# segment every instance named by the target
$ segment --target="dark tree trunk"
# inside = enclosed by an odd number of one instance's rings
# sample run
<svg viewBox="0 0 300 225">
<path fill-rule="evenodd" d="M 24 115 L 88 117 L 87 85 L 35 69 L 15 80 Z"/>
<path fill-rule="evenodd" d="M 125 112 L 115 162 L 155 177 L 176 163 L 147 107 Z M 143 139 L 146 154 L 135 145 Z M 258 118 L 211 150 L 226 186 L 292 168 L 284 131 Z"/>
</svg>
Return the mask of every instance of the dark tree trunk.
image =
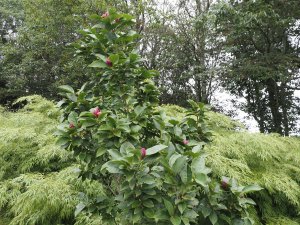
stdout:
<svg viewBox="0 0 300 225">
<path fill-rule="evenodd" d="M 286 90 L 286 83 L 282 83 L 280 87 L 280 99 L 282 111 L 283 120 L 284 134 L 285 136 L 289 136 L 290 126 L 289 127 L 288 110 L 288 105 L 287 107 L 288 102 Z"/>
<path fill-rule="evenodd" d="M 268 79 L 266 84 L 267 86 L 268 98 L 269 102 L 269 106 L 271 110 L 272 118 L 272 125 L 270 130 L 271 132 L 275 132 L 280 134 L 283 135 L 282 126 L 282 114 L 280 111 L 280 99 L 278 91 L 279 91 L 278 88 L 276 81 L 274 79 L 270 78 L 271 79 Z"/>
<path fill-rule="evenodd" d="M 266 132 L 265 125 L 265 113 L 262 101 L 263 101 L 262 96 L 260 92 L 258 84 L 256 82 L 255 87 L 255 96 L 256 100 L 255 102 L 257 106 L 257 112 L 256 112 L 258 120 L 257 121 L 259 125 L 259 129 L 261 133 L 265 133 Z"/>
</svg>

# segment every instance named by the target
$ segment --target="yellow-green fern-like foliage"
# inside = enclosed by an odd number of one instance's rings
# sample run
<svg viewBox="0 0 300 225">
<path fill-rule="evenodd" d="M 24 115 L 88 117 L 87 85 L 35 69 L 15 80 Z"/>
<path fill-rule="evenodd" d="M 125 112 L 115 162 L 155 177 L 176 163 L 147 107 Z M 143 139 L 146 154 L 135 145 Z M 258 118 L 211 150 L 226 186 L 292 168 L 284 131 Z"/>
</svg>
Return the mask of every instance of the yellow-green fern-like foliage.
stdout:
<svg viewBox="0 0 300 225">
<path fill-rule="evenodd" d="M 215 175 L 234 177 L 242 184 L 257 183 L 265 189 L 252 196 L 258 205 L 256 211 L 252 211 L 257 219 L 256 224 L 281 225 L 289 225 L 300 224 L 300 218 L 298 215 L 300 211 L 300 137 L 281 137 L 276 134 L 267 135 L 258 133 L 249 133 L 245 131 L 242 125 L 234 121 L 223 115 L 209 111 L 207 114 L 207 122 L 210 126 L 214 134 L 213 141 L 206 149 L 208 155 L 207 160 Z M 184 117 L 184 110 L 177 106 L 165 106 L 166 112 L 171 116 Z"/>
<path fill-rule="evenodd" d="M 62 149 L 55 144 L 56 141 L 53 135 L 58 123 L 58 118 L 60 114 L 54 103 L 46 100 L 38 95 L 21 98 L 15 103 L 23 107 L 16 112 L 11 112 L 5 111 L 3 107 L 0 110 L 0 225 L 42 225 L 75 224 L 74 212 L 76 206 L 79 202 L 78 193 L 84 190 L 91 195 L 94 193 L 100 195 L 104 194 L 101 185 L 95 182 L 83 182 L 77 179 L 76 167 L 69 152 Z M 89 222 L 89 216 L 84 220 Z"/>
<path fill-rule="evenodd" d="M 46 100 L 39 96 L 31 96 L 18 99 L 17 104 L 22 108 L 16 112 L 9 112 L 0 106 L 0 225 L 56 225 L 60 224 L 69 225 L 101 225 L 101 217 L 93 214 L 82 214 L 77 218 L 73 217 L 76 206 L 79 202 L 79 192 L 83 190 L 90 195 L 100 197 L 105 194 L 100 183 L 77 180 L 76 163 L 70 154 L 56 146 L 53 134 L 58 123 L 59 113 L 54 103 Z M 252 134 L 246 132 L 242 125 L 221 114 L 207 111 L 207 122 L 210 126 L 214 135 L 212 144 L 205 148 L 208 154 L 207 160 L 216 175 L 220 177 L 224 175 L 236 178 L 241 183 L 257 183 L 265 189 L 252 196 L 258 204 L 256 208 L 251 209 L 253 216 L 256 220 L 256 224 L 281 225 L 291 225 L 300 224 L 299 216 L 300 210 L 300 138 L 280 137 L 276 135 Z M 184 118 L 184 109 L 177 106 L 166 105 L 162 107 L 170 117 Z"/>
<path fill-rule="evenodd" d="M 15 104 L 27 104 L 15 114 L 2 109 L 0 115 L 0 180 L 3 179 L 13 178 L 22 173 L 29 172 L 44 172 L 58 170 L 65 166 L 64 163 L 70 163 L 70 155 L 67 151 L 63 151 L 56 146 L 54 138 L 52 134 L 55 130 L 58 122 L 59 113 L 55 106 L 52 102 L 46 100 L 39 96 L 31 96 L 27 97 L 21 98 Z"/>
<path fill-rule="evenodd" d="M 242 183 L 257 183 L 265 189 L 257 194 L 254 198 L 259 206 L 260 213 L 264 219 L 272 224 L 277 224 L 285 216 L 296 217 L 300 211 L 300 188 L 299 184 L 300 180 L 300 142 L 299 138 L 294 138 L 280 137 L 277 135 L 251 134 L 245 132 L 235 133 L 232 132 L 215 138 L 212 145 L 207 150 L 209 153 L 208 161 L 212 168 L 219 175 L 225 175 L 235 177 Z M 278 217 L 280 220 L 274 220 L 274 217 Z"/>
</svg>

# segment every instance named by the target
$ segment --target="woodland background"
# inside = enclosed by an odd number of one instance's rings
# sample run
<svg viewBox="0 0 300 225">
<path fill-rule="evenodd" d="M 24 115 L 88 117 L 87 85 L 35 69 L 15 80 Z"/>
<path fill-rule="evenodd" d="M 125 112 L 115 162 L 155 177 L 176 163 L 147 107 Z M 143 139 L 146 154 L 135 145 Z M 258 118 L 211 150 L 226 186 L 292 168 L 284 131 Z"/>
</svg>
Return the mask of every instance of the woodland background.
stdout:
<svg viewBox="0 0 300 225">
<path fill-rule="evenodd" d="M 92 196 L 97 196 L 102 189 L 101 183 L 78 180 L 75 172 L 79 162 L 68 152 L 59 147 L 53 134 L 57 129 L 61 113 L 55 105 L 60 98 L 58 94 L 58 86 L 64 84 L 72 85 L 76 89 L 89 80 L 94 71 L 86 65 L 83 59 L 74 56 L 74 47 L 72 43 L 81 37 L 80 30 L 92 24 L 90 16 L 94 14 L 102 15 L 108 8 L 113 7 L 136 16 L 137 24 L 134 29 L 141 34 L 139 50 L 145 60 L 144 64 L 147 68 L 158 70 L 160 74 L 155 81 L 160 89 L 161 108 L 169 116 L 179 119 L 186 117 L 184 109 L 189 98 L 209 104 L 220 97 L 220 89 L 228 91 L 232 95 L 244 100 L 240 102 L 234 102 L 234 108 L 227 109 L 222 103 L 212 105 L 212 110 L 207 112 L 207 123 L 213 134 L 213 141 L 205 147 L 207 154 L 207 163 L 217 177 L 226 176 L 235 178 L 242 184 L 256 183 L 265 189 L 252 195 L 257 205 L 249 210 L 256 224 L 281 225 L 300 225 L 300 157 L 299 122 L 300 104 L 299 100 L 300 62 L 299 56 L 300 34 L 300 15 L 299 0 L 253 0 L 235 1 L 189 0 L 183 1 L 127 0 L 0 0 L 0 106 L 0 171 L 0 225 L 46 225 L 61 224 L 70 225 L 101 225 L 101 218 L 90 214 L 80 214 L 75 217 L 74 212 L 80 200 L 79 192 L 85 192 Z M 250 134 L 243 125 L 218 112 L 225 112 L 232 117 L 237 109 L 241 109 L 256 120 L 260 133 Z"/>
<path fill-rule="evenodd" d="M 38 94 L 57 101 L 57 87 L 62 84 L 71 84 L 76 88 L 88 80 L 92 72 L 80 58 L 74 57 L 73 47 L 69 45 L 80 37 L 79 30 L 91 23 L 90 14 L 100 14 L 109 7 L 114 7 L 123 12 L 130 13 L 136 16 L 137 23 L 135 30 L 141 34 L 139 51 L 145 59 L 145 67 L 160 71 L 160 76 L 155 80 L 161 91 L 161 102 L 186 106 L 189 98 L 209 104 L 213 102 L 213 109 L 233 116 L 239 108 L 256 121 L 260 132 L 265 133 L 275 132 L 285 136 L 299 132 L 299 76 L 300 12 L 298 0 L 248 1 L 179 0 L 175 1 L 157 0 L 113 0 L 109 1 L 81 0 L 0 0 L 0 104 L 10 104 L 17 98 L 25 95 Z M 219 101 L 220 89 L 224 89 L 234 96 L 240 97 L 243 101 L 235 101 L 230 109 L 226 108 L 225 103 Z"/>
</svg>

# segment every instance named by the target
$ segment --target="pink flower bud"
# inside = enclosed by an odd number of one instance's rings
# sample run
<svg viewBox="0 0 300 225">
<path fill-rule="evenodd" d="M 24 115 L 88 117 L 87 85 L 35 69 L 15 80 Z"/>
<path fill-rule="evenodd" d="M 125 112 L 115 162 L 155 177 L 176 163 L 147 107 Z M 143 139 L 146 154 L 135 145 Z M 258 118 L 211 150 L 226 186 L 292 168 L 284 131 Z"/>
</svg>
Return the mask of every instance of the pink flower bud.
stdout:
<svg viewBox="0 0 300 225">
<path fill-rule="evenodd" d="M 222 189 L 224 190 L 228 190 L 229 188 L 229 182 L 228 178 L 222 178 L 222 179 L 220 184 Z"/>
<path fill-rule="evenodd" d="M 189 141 L 185 139 L 183 141 L 184 146 L 185 145 L 189 144 Z"/>
<path fill-rule="evenodd" d="M 93 115 L 97 118 L 101 115 L 101 109 L 100 111 L 99 107 L 95 107 L 97 108 L 94 108 L 90 110 Z"/>
<path fill-rule="evenodd" d="M 110 59 L 108 58 L 107 57 L 106 62 L 107 66 L 112 67 L 112 63 Z"/>
<path fill-rule="evenodd" d="M 104 18 L 105 18 L 109 16 L 109 12 L 105 12 L 104 15 L 103 13 L 101 17 Z"/>
<path fill-rule="evenodd" d="M 143 159 L 146 155 L 146 148 L 141 148 L 141 159 Z"/>
<path fill-rule="evenodd" d="M 70 129 L 75 128 L 75 125 L 72 123 L 70 123 L 69 126 Z"/>
</svg>

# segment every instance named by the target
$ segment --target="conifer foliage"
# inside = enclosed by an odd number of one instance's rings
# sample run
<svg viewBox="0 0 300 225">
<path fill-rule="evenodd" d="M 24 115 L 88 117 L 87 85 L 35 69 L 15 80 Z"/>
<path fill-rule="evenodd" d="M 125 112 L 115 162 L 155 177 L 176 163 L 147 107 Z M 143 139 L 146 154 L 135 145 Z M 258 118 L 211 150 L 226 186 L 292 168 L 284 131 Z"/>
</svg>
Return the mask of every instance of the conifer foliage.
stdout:
<svg viewBox="0 0 300 225">
<path fill-rule="evenodd" d="M 211 134 L 205 126 L 204 117 L 205 108 L 203 104 L 190 101 L 191 108 L 184 119 L 180 120 L 167 117 L 163 111 L 157 110 L 158 98 L 158 90 L 151 79 L 158 74 L 141 66 L 142 60 L 136 50 L 136 42 L 138 35 L 130 29 L 135 24 L 132 16 L 125 14 L 118 14 L 113 9 L 100 16 L 93 16 L 98 23 L 91 28 L 82 31 L 83 38 L 76 45 L 77 53 L 83 56 L 97 72 L 91 81 L 83 86 L 80 90 L 76 91 L 71 86 L 60 86 L 61 93 L 65 98 L 59 103 L 63 110 L 62 120 L 57 133 L 59 137 L 58 143 L 72 152 L 79 159 L 81 166 L 80 170 L 82 179 L 96 180 L 103 184 L 105 195 L 102 190 L 99 196 L 91 196 L 87 193 L 81 195 L 81 203 L 77 205 L 75 215 L 82 214 L 100 216 L 103 224 L 171 224 L 175 225 L 186 224 L 253 224 L 247 210 L 248 206 L 255 204 L 253 200 L 246 197 L 248 193 L 262 189 L 258 185 L 239 186 L 235 180 L 223 177 L 222 180 L 213 178 L 211 169 L 206 166 L 204 147 L 210 138 Z"/>
</svg>

